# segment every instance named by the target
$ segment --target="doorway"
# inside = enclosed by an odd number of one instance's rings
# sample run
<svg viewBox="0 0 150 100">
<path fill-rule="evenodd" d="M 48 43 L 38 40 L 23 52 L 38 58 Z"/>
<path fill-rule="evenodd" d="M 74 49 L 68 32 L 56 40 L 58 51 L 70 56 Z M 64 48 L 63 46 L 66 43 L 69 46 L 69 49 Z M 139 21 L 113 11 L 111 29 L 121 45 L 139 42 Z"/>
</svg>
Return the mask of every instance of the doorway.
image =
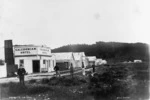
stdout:
<svg viewBox="0 0 150 100">
<path fill-rule="evenodd" d="M 40 61 L 38 60 L 33 60 L 33 73 L 41 72 L 40 71 Z"/>
</svg>

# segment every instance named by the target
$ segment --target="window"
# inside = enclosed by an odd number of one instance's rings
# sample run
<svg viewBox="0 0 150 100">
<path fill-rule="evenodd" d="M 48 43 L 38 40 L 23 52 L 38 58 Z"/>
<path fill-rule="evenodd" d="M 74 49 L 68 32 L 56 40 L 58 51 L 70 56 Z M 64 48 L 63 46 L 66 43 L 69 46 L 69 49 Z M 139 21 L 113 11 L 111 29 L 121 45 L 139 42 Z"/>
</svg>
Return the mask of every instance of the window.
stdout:
<svg viewBox="0 0 150 100">
<path fill-rule="evenodd" d="M 43 64 L 45 64 L 45 62 L 47 61 L 43 60 Z"/>
<path fill-rule="evenodd" d="M 20 65 L 24 64 L 24 60 L 22 58 L 20 61 Z"/>
<path fill-rule="evenodd" d="M 0 58 L 0 65 L 4 65 L 5 64 L 4 60 L 1 60 Z"/>
</svg>

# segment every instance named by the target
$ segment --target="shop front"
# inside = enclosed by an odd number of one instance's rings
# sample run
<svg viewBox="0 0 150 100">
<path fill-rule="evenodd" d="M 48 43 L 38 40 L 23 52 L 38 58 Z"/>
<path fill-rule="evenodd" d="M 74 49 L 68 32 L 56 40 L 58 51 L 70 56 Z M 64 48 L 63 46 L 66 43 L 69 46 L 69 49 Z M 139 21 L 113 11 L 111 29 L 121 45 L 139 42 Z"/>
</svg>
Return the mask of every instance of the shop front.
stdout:
<svg viewBox="0 0 150 100">
<path fill-rule="evenodd" d="M 27 73 L 33 73 L 46 72 L 50 72 L 54 70 L 55 63 L 56 63 L 55 59 L 52 55 L 51 53 L 51 49 L 49 47 L 43 46 L 27 45 L 18 45 L 14 46 L 14 52 L 15 60 L 15 64 L 19 65 L 17 66 L 19 67 L 22 63 L 24 67 L 25 68 Z"/>
</svg>

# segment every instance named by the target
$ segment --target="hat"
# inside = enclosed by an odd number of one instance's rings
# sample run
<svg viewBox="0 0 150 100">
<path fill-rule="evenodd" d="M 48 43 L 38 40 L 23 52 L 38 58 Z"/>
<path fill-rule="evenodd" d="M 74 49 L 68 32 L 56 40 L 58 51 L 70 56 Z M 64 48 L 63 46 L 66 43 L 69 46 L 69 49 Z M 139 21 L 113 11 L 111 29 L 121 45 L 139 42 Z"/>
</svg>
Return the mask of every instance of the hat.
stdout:
<svg viewBox="0 0 150 100">
<path fill-rule="evenodd" d="M 19 68 L 23 68 L 23 64 L 20 64 Z"/>
</svg>

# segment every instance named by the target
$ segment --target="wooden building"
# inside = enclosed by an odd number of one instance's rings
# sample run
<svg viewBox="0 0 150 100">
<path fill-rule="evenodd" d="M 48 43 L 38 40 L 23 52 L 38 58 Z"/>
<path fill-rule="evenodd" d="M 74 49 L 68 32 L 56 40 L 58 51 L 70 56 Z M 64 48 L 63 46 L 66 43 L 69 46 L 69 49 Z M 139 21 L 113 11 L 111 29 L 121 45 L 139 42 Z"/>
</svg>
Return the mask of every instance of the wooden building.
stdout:
<svg viewBox="0 0 150 100">
<path fill-rule="evenodd" d="M 75 68 L 76 67 L 75 60 L 73 53 L 74 52 L 62 52 L 60 53 L 51 53 L 55 56 L 56 62 L 56 64 L 60 67 L 60 71 L 61 70 L 69 69 L 71 65 L 72 66 Z"/>
<path fill-rule="evenodd" d="M 88 65 L 88 60 L 84 52 L 73 52 L 73 53 L 75 60 L 76 67 L 82 67 L 82 61 L 85 67 Z"/>
<path fill-rule="evenodd" d="M 23 63 L 25 70 L 26 68 L 27 73 L 33 73 L 46 72 L 50 72 L 54 70 L 54 68 L 56 61 L 55 63 L 55 58 L 53 57 L 51 53 L 51 49 L 50 48 L 45 46 L 31 45 L 15 45 L 14 47 L 14 51 L 15 65 L 16 63 L 19 67 L 21 63 L 22 65 Z"/>
</svg>

